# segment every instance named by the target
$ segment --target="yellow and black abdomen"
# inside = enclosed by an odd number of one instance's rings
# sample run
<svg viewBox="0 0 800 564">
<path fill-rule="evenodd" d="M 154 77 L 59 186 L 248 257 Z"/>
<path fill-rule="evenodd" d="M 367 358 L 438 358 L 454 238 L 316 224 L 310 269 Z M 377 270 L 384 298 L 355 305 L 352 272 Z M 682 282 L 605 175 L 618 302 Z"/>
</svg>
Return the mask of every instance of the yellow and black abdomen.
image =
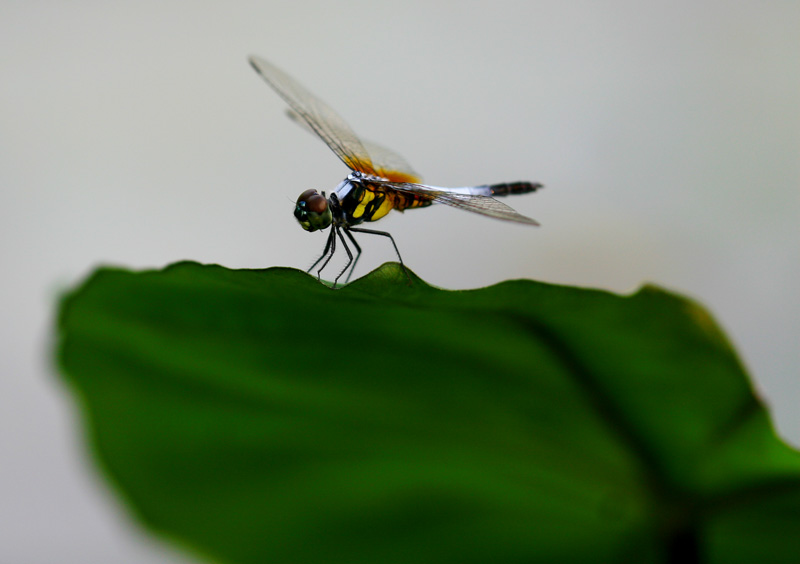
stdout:
<svg viewBox="0 0 800 564">
<path fill-rule="evenodd" d="M 400 211 L 411 208 L 429 206 L 433 201 L 421 195 L 401 192 L 385 188 L 383 185 L 361 181 L 363 182 L 349 182 L 347 186 L 337 192 L 342 210 L 348 225 L 357 225 L 366 221 L 371 222 L 382 218 L 393 209 Z"/>
</svg>

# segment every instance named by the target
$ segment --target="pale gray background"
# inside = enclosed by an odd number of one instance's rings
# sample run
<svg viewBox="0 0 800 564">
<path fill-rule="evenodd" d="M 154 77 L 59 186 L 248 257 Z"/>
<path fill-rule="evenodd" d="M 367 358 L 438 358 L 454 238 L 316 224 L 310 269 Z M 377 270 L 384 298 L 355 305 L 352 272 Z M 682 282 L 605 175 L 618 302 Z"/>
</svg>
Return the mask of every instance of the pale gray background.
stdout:
<svg viewBox="0 0 800 564">
<path fill-rule="evenodd" d="M 408 264 L 429 283 L 451 288 L 478 287 L 516 276 L 628 292 L 651 281 L 700 299 L 712 310 L 741 352 L 784 437 L 800 445 L 800 321 L 800 2 L 776 1 L 439 2 L 428 0 L 393 2 L 314 1 L 56 2 L 1 0 L 0 5 L 0 223 L 3 272 L 0 335 L 0 563 L 162 563 L 182 559 L 136 529 L 85 458 L 74 407 L 50 369 L 51 333 L 56 296 L 101 263 L 155 268 L 183 258 L 235 267 L 308 266 L 323 246 L 324 235 L 303 233 L 291 215 L 293 199 L 305 188 L 331 189 L 346 173 L 328 149 L 283 117 L 284 104 L 248 67 L 245 56 L 255 52 L 282 66 L 338 110 L 360 134 L 400 151 L 431 183 L 447 186 L 526 179 L 545 182 L 545 191 L 509 202 L 544 225 L 537 230 L 443 208 L 389 215 L 379 225 L 393 233 Z M 386 241 L 367 238 L 360 275 L 395 256 Z M 309 338 L 329 339 L 339 320 L 323 318 Z"/>
</svg>

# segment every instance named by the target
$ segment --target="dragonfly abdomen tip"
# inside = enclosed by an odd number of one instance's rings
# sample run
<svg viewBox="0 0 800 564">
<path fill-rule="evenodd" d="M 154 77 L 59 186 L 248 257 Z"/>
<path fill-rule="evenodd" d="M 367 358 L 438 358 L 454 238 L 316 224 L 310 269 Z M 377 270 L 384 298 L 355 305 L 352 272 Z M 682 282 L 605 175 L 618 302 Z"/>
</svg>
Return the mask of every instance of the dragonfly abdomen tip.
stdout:
<svg viewBox="0 0 800 564">
<path fill-rule="evenodd" d="M 524 181 L 518 181 L 520 182 L 505 183 L 490 185 L 491 194 L 495 196 L 501 196 L 521 194 L 531 193 L 543 187 L 542 183 L 535 183 Z"/>
</svg>

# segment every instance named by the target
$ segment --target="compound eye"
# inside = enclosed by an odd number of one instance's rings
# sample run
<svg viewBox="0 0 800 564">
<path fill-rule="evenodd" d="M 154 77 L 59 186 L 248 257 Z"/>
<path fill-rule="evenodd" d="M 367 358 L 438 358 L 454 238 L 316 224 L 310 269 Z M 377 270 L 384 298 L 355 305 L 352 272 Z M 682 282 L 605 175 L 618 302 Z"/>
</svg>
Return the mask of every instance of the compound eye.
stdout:
<svg viewBox="0 0 800 564">
<path fill-rule="evenodd" d="M 302 201 L 306 203 L 308 211 L 313 213 L 322 214 L 327 210 L 328 204 L 326 198 L 317 192 L 316 190 L 310 189 L 302 193 L 298 200 L 298 203 Z"/>
<path fill-rule="evenodd" d="M 332 215 L 325 197 L 320 194 L 317 190 L 311 189 L 305 191 L 299 196 L 294 213 L 295 217 L 305 230 L 310 231 L 327 228 L 332 223 Z"/>
</svg>

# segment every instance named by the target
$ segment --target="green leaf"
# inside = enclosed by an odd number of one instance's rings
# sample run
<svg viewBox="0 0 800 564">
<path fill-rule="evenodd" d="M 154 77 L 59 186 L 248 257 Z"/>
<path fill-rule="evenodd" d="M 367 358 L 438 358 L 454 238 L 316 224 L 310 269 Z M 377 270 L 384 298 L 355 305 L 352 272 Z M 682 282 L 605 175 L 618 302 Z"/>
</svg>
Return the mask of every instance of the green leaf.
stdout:
<svg viewBox="0 0 800 564">
<path fill-rule="evenodd" d="M 397 265 L 389 264 L 342 289 L 333 291 L 302 272 L 287 269 L 243 270 L 180 262 L 161 271 L 99 270 L 63 301 L 59 322 L 59 365 L 79 399 L 95 456 L 132 509 L 148 527 L 215 561 L 234 563 L 439 563 L 630 562 L 797 563 L 800 557 L 800 455 L 779 440 L 725 336 L 698 304 L 649 286 L 630 296 L 526 281 L 512 281 L 473 291 L 443 291 L 414 278 L 411 285 Z"/>
</svg>

